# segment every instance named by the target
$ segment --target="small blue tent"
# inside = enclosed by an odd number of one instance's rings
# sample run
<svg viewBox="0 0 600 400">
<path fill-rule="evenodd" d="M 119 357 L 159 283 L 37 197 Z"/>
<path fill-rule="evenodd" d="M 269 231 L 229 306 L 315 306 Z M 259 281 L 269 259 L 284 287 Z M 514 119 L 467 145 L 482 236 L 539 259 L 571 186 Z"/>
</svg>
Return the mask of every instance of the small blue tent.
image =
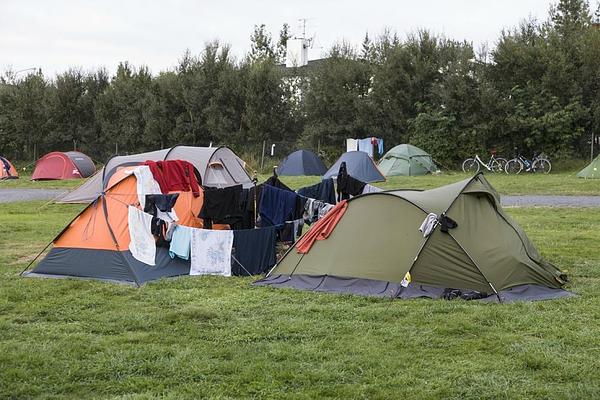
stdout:
<svg viewBox="0 0 600 400">
<path fill-rule="evenodd" d="M 367 153 L 359 151 L 351 151 L 343 154 L 329 170 L 323 175 L 323 179 L 336 178 L 342 162 L 346 162 L 347 172 L 351 177 L 367 183 L 372 182 L 380 182 L 386 180 L 384 176 Z"/>
<path fill-rule="evenodd" d="M 278 169 L 278 174 L 282 176 L 322 176 L 327 170 L 324 164 L 316 154 L 308 150 L 298 150 L 285 157 Z"/>
</svg>

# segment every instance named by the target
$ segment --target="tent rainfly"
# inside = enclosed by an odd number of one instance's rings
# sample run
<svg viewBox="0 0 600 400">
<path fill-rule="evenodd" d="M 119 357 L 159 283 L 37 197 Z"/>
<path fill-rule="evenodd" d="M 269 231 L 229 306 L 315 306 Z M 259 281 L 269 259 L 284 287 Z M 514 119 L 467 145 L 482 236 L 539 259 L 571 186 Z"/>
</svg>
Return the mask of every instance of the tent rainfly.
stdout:
<svg viewBox="0 0 600 400">
<path fill-rule="evenodd" d="M 0 180 L 9 179 L 17 179 L 20 177 L 19 176 L 15 168 L 9 160 L 1 156 L 0 157 Z"/>
<path fill-rule="evenodd" d="M 322 176 L 327 170 L 327 169 L 319 157 L 311 151 L 307 150 L 297 150 L 297 151 L 290 153 L 287 157 L 286 156 L 277 170 L 279 175 L 284 176 Z"/>
<path fill-rule="evenodd" d="M 348 175 L 365 183 L 386 181 L 385 177 L 377 167 L 367 153 L 360 151 L 351 151 L 343 154 L 340 157 L 330 169 L 323 175 L 323 179 L 336 178 L 342 162 L 346 162 L 346 164 Z"/>
<path fill-rule="evenodd" d="M 328 235 L 319 235 L 308 251 L 300 252 L 304 236 L 257 285 L 294 288 L 315 291 L 407 298 L 421 297 L 440 298 L 448 287 L 464 291 L 477 291 L 484 295 L 486 301 L 540 300 L 571 296 L 563 287 L 568 278 L 557 268 L 543 259 L 523 231 L 501 208 L 498 194 L 482 175 L 478 174 L 472 178 L 457 183 L 426 191 L 401 190 L 366 194 L 349 199 L 345 211 L 333 229 L 327 223 Z M 430 212 L 436 215 L 432 232 L 426 237 L 418 230 Z M 304 235 L 319 227 L 315 225 Z"/>
<path fill-rule="evenodd" d="M 393 148 L 385 154 L 379 163 L 379 167 L 385 176 L 395 176 L 399 175 L 408 176 L 418 176 L 436 172 L 438 169 L 432 159 L 431 155 L 418 147 L 408 144 L 401 144 Z"/>
<path fill-rule="evenodd" d="M 129 249 L 130 239 L 128 216 L 128 205 L 135 204 L 139 201 L 136 176 L 132 174 L 135 165 L 115 167 L 108 179 L 104 191 L 63 229 L 53 241 L 51 250 L 31 271 L 25 272 L 23 276 L 62 278 L 70 277 L 94 279 L 139 285 L 151 280 L 167 277 L 190 274 L 190 262 L 176 257 L 171 259 L 168 247 L 156 247 L 155 265 L 151 266 L 134 258 Z M 201 188 L 199 197 L 194 197 L 191 191 L 180 191 L 173 208 L 179 220 L 180 225 L 199 228 L 203 226 L 197 216 L 203 204 L 203 192 Z"/>
<path fill-rule="evenodd" d="M 596 179 L 600 178 L 600 155 L 599 155 L 586 167 L 579 172 L 576 176 L 579 178 L 592 179 Z"/>
<path fill-rule="evenodd" d="M 246 189 L 254 184 L 245 169 L 245 164 L 229 147 L 205 147 L 175 146 L 175 147 L 156 151 L 125 156 L 117 156 L 110 159 L 103 169 L 79 187 L 57 200 L 58 203 L 89 203 L 95 200 L 102 191 L 106 178 L 119 166 L 133 165 L 148 160 L 155 161 L 181 159 L 189 161 L 200 172 L 203 186 L 220 187 L 227 187 L 242 184 Z"/>
<path fill-rule="evenodd" d="M 31 180 L 58 180 L 86 178 L 94 174 L 96 170 L 94 163 L 88 156 L 82 153 L 73 151 L 67 152 L 52 152 L 45 155 L 38 160 L 34 169 Z"/>
</svg>

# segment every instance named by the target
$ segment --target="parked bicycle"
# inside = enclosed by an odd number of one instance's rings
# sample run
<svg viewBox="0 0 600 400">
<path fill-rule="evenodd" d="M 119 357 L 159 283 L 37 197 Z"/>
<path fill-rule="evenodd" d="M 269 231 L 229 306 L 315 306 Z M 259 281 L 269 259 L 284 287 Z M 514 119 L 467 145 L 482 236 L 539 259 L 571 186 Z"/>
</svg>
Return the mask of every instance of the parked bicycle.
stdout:
<svg viewBox="0 0 600 400">
<path fill-rule="evenodd" d="M 462 164 L 462 168 L 463 172 L 476 174 L 483 168 L 490 172 L 499 172 L 503 171 L 507 161 L 505 158 L 500 157 L 496 157 L 496 152 L 492 150 L 491 156 L 487 163 L 484 163 L 476 153 L 475 157 L 466 159 Z"/>
<path fill-rule="evenodd" d="M 508 174 L 518 174 L 523 171 L 527 172 L 540 173 L 548 174 L 551 170 L 552 166 L 550 161 L 547 156 L 543 153 L 536 155 L 535 153 L 531 161 L 527 159 L 517 152 L 517 156 L 506 163 L 505 168 L 505 172 Z"/>
</svg>

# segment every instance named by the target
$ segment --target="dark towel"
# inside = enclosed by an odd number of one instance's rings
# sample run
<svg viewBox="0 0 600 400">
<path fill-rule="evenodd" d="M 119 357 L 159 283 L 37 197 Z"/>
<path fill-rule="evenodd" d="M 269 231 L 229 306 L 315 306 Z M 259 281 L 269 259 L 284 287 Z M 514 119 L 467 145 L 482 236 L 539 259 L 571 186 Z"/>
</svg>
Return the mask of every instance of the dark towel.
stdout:
<svg viewBox="0 0 600 400">
<path fill-rule="evenodd" d="M 201 185 L 201 180 L 194 167 L 190 162 L 181 160 L 168 160 L 155 162 L 148 160 L 142 164 L 149 167 L 154 178 L 159 185 L 163 194 L 167 194 L 171 191 L 192 191 L 195 198 L 199 196 L 199 181 Z"/>
<path fill-rule="evenodd" d="M 276 230 L 274 226 L 258 229 L 238 230 L 234 231 L 234 239 L 233 243 L 234 251 L 234 256 L 243 266 L 248 272 L 247 272 L 234 260 L 232 264 L 232 274 L 239 276 L 247 276 L 249 271 L 250 275 L 255 275 L 265 273 L 276 263 Z"/>
<path fill-rule="evenodd" d="M 267 185 L 263 185 L 262 190 L 259 211 L 260 217 L 261 215 L 262 226 L 275 226 L 282 225 L 287 221 L 292 220 L 297 207 L 297 198 L 299 197 L 295 192 L 291 191 L 291 192 Z"/>
<path fill-rule="evenodd" d="M 301 188 L 298 190 L 298 194 L 306 197 L 311 198 L 335 205 L 336 202 L 335 197 L 334 182 L 332 178 L 326 179 L 319 183 L 311 186 Z"/>
</svg>

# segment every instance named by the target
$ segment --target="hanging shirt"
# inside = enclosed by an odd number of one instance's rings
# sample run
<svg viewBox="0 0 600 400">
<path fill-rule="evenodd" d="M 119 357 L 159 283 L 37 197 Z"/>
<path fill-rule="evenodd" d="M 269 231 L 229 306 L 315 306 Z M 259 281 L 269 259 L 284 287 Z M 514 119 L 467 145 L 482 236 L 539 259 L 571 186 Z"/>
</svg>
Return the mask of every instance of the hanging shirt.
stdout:
<svg viewBox="0 0 600 400">
<path fill-rule="evenodd" d="M 185 226 L 180 225 L 176 225 L 172 233 L 171 237 L 171 241 L 169 249 L 169 254 L 171 258 L 178 257 L 185 260 L 189 260 L 190 253 L 191 233 L 192 228 Z"/>
<path fill-rule="evenodd" d="M 232 268 L 232 274 L 239 276 L 256 275 L 265 273 L 276 264 L 276 229 L 273 227 L 265 227 L 267 228 L 239 230 L 233 231 L 234 235 L 234 239 L 233 244 L 235 257 Z"/>
<path fill-rule="evenodd" d="M 364 188 L 366 183 L 352 177 L 346 173 L 337 175 L 337 184 L 338 200 L 346 200 L 350 198 L 350 196 L 356 196 L 363 193 Z"/>
<path fill-rule="evenodd" d="M 358 141 L 355 139 L 346 139 L 346 152 L 355 151 L 359 150 L 358 149 Z"/>
<path fill-rule="evenodd" d="M 151 232 L 152 216 L 132 206 L 128 206 L 128 223 L 130 239 L 129 249 L 133 257 L 139 261 L 151 266 L 155 266 L 156 245 L 154 237 Z"/>
<path fill-rule="evenodd" d="M 178 193 L 164 195 L 160 194 L 145 195 L 145 204 L 144 211 L 158 218 L 170 223 L 178 221 L 178 218 L 173 208 L 180 194 Z"/>
<path fill-rule="evenodd" d="M 198 180 L 195 173 L 194 167 L 190 162 L 181 160 L 166 160 L 157 162 L 151 161 L 146 161 L 143 163 L 149 167 L 163 194 L 167 194 L 171 191 L 192 191 L 194 197 L 199 197 L 199 187 Z"/>
<path fill-rule="evenodd" d="M 318 200 L 331 204 L 335 204 L 335 193 L 334 182 L 332 178 L 328 178 L 330 179 L 325 179 L 321 182 L 317 184 L 301 188 L 297 191 L 299 195 Z"/>
<path fill-rule="evenodd" d="M 144 166 L 138 166 L 131 170 L 124 172 L 130 174 L 134 174 L 136 178 L 136 186 L 137 190 L 138 200 L 142 209 L 145 209 L 146 195 L 158 194 L 162 194 L 160 187 L 154 178 L 153 174 L 148 166 L 142 165 Z"/>
<path fill-rule="evenodd" d="M 227 230 L 209 230 L 192 228 L 191 233 L 191 256 L 190 275 L 214 275 L 231 276 L 231 255 L 234 236 L 233 231 Z"/>
<path fill-rule="evenodd" d="M 199 217 L 204 219 L 205 224 L 204 227 L 211 228 L 213 223 L 226 224 L 233 225 L 242 222 L 241 198 L 243 190 L 242 185 L 230 186 L 232 187 L 223 188 L 205 187 L 203 205 Z"/>
<path fill-rule="evenodd" d="M 262 189 L 259 212 L 263 226 L 272 226 L 283 225 L 287 220 L 291 220 L 296 210 L 298 196 L 296 193 L 276 188 L 265 184 Z"/>
<path fill-rule="evenodd" d="M 378 139 L 378 150 L 379 156 L 382 156 L 384 153 L 384 143 L 383 139 Z"/>
</svg>

